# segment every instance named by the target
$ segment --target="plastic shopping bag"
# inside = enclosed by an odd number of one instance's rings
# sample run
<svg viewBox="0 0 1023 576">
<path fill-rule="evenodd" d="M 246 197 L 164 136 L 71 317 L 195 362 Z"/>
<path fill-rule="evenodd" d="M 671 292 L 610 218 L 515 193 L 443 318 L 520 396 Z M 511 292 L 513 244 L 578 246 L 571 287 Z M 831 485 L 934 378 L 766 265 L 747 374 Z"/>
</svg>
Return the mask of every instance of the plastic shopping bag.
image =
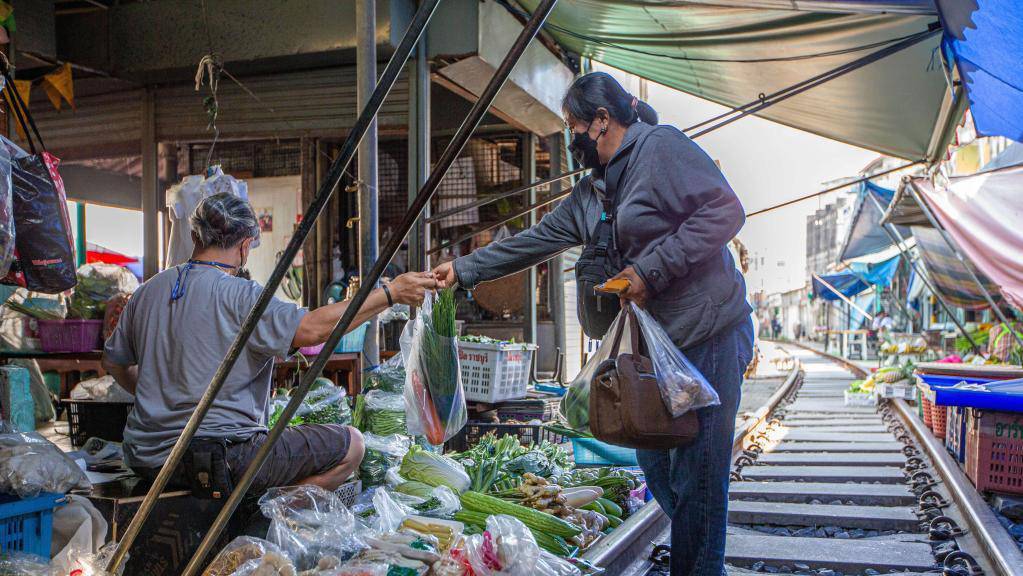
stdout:
<svg viewBox="0 0 1023 576">
<path fill-rule="evenodd" d="M 617 316 L 607 334 L 615 334 L 618 330 L 619 323 L 625 322 L 619 354 L 638 352 L 650 358 L 663 402 L 670 413 L 676 418 L 692 410 L 721 404 L 717 393 L 698 369 L 690 362 L 653 317 L 633 302 Z M 570 386 L 560 405 L 560 411 L 570 426 L 578 430 L 587 430 L 589 423 L 589 401 L 590 383 L 599 366 L 611 356 L 612 338 L 605 338 Z M 640 342 L 633 342 L 631 338 L 631 320 L 627 311 L 632 311 L 639 324 Z"/>
<path fill-rule="evenodd" d="M 474 573 L 479 576 L 581 576 L 581 571 L 570 564 L 540 550 L 531 532 L 519 519 L 506 515 L 492 515 L 487 518 L 485 532 L 481 535 L 474 535 L 467 538 L 465 544 L 465 551 Z"/>
<path fill-rule="evenodd" d="M 670 413 L 676 418 L 692 410 L 721 404 L 716 392 L 699 370 L 690 362 L 653 317 L 631 301 L 629 305 L 637 318 L 645 346 L 645 353 L 650 357 L 663 401 Z"/>
<path fill-rule="evenodd" d="M 337 495 L 312 485 L 272 488 L 260 498 L 259 503 L 263 515 L 272 520 L 267 539 L 281 549 L 294 563 L 298 570 L 308 570 L 316 567 L 324 557 L 336 558 L 341 563 L 366 546 L 355 534 L 355 517 L 341 502 Z"/>
<path fill-rule="evenodd" d="M 5 146 L 0 146 L 0 278 L 7 275 L 12 264 L 15 260 L 15 224 L 12 185 L 12 168 L 10 152 Z"/>
<path fill-rule="evenodd" d="M 257 573 L 264 574 L 295 575 L 296 571 L 292 563 L 277 545 L 257 537 L 241 536 L 230 542 L 216 557 L 207 569 L 203 572 L 203 576 L 242 576 Z"/>
<path fill-rule="evenodd" d="M 433 445 L 439 445 L 459 432 L 467 422 L 467 410 L 461 378 L 454 318 L 454 296 L 452 291 L 446 290 L 437 295 L 427 292 L 422 308 L 415 321 L 406 325 L 406 331 L 411 330 L 411 338 L 403 338 L 403 343 L 408 342 L 408 353 L 401 351 L 407 360 L 404 394 L 409 434 L 422 435 Z"/>
</svg>

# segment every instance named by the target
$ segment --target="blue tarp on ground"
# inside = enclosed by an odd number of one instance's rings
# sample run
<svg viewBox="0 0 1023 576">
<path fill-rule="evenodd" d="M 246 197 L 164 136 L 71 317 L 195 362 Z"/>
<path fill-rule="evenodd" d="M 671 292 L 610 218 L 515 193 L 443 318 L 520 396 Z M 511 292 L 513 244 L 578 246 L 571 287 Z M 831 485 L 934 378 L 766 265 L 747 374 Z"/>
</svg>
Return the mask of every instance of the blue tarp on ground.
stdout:
<svg viewBox="0 0 1023 576">
<path fill-rule="evenodd" d="M 1019 0 L 938 0 L 944 31 L 943 44 L 947 53 L 953 54 L 960 75 L 964 80 L 976 129 L 982 136 L 1004 136 L 1023 142 L 1023 67 L 1019 64 L 1023 49 L 1023 15 Z"/>
</svg>

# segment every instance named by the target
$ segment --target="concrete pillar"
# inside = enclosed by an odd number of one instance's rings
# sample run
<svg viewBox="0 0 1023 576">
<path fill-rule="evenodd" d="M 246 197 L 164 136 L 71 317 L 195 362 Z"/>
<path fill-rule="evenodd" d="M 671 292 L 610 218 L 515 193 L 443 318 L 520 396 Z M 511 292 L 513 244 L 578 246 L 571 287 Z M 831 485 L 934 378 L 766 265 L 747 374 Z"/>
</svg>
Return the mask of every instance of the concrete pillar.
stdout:
<svg viewBox="0 0 1023 576">
<path fill-rule="evenodd" d="M 361 278 L 367 277 L 379 254 L 378 201 L 378 138 L 377 121 L 374 119 L 360 145 L 358 154 L 360 253 L 359 269 Z M 377 83 L 376 26 L 376 0 L 356 0 L 357 82 L 358 108 L 362 109 L 371 95 Z M 379 363 L 379 323 L 375 317 L 370 322 L 365 348 L 366 359 L 371 365 Z"/>
<path fill-rule="evenodd" d="M 155 115 L 155 96 L 152 90 L 147 88 L 143 91 L 141 143 L 142 173 L 141 184 L 143 220 L 143 267 L 144 279 L 148 280 L 160 270 L 161 266 L 159 259 L 160 248 L 159 221 L 160 221 L 159 190 L 158 148 L 156 140 Z"/>
</svg>

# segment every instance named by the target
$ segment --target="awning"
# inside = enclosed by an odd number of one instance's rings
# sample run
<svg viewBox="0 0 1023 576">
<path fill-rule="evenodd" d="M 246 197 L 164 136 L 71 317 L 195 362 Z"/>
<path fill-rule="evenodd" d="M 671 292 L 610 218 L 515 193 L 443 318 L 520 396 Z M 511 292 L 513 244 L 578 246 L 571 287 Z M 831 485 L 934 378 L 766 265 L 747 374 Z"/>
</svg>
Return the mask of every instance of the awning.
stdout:
<svg viewBox="0 0 1023 576">
<path fill-rule="evenodd" d="M 1018 0 L 938 0 L 945 32 L 944 48 L 954 56 L 959 75 L 964 81 L 975 126 L 980 136 L 1005 136 L 1018 141 L 1023 140 L 1023 68 L 1019 64 L 1023 48 L 1023 13 Z"/>
<path fill-rule="evenodd" d="M 890 260 L 873 265 L 869 265 L 861 263 L 855 263 L 850 265 L 850 269 L 856 274 L 868 283 L 875 286 L 886 287 L 890 286 L 897 270 L 900 261 L 900 257 L 893 257 Z"/>
<path fill-rule="evenodd" d="M 930 223 L 909 189 L 912 178 L 908 176 L 903 178 L 882 220 L 883 224 L 893 224 L 900 226 L 929 227 Z"/>
<path fill-rule="evenodd" d="M 638 2 L 626 0 L 561 0 L 544 27 L 570 51 L 732 108 L 848 63 L 909 36 L 928 30 L 937 20 L 927 2 L 812 1 L 766 0 L 695 2 Z M 767 108 L 759 116 L 809 132 L 890 155 L 916 160 L 943 154 L 942 133 L 946 132 L 951 101 L 938 52 L 941 34 L 935 34 L 909 48 Z M 521 0 L 526 9 L 535 9 L 539 0 Z M 880 13 L 895 5 L 900 13 Z"/>
<path fill-rule="evenodd" d="M 1010 145 L 993 159 L 981 168 L 985 171 L 1019 165 L 1023 165 L 1023 143 L 1015 142 Z"/>
<path fill-rule="evenodd" d="M 968 272 L 942 238 L 939 231 L 930 227 L 913 227 L 913 232 L 928 277 L 936 289 L 946 300 L 949 304 L 969 310 L 979 310 L 988 308 L 987 302 Z M 981 275 L 981 278 L 989 292 L 998 300 L 998 288 Z"/>
<path fill-rule="evenodd" d="M 930 208 L 939 222 L 975 269 L 991 279 L 1008 301 L 1017 308 L 1023 308 L 1023 228 L 1019 225 L 1023 220 L 1023 166 L 1015 166 L 968 176 L 951 178 L 945 185 L 935 185 L 929 179 L 918 178 L 911 180 L 911 184 Z"/>
<path fill-rule="evenodd" d="M 839 261 L 847 261 L 883 251 L 893 245 L 892 240 L 879 224 L 885 213 L 877 206 L 888 206 L 894 195 L 894 191 L 877 185 L 871 182 L 864 182 L 860 187 L 849 230 L 839 254 Z M 909 237 L 910 232 L 906 227 L 899 230 L 903 238 Z M 871 197 L 877 200 L 876 204 Z"/>
<path fill-rule="evenodd" d="M 863 281 L 858 275 L 851 272 L 840 273 L 820 276 L 812 279 L 813 292 L 815 296 L 828 301 L 841 300 L 841 297 L 835 293 L 836 290 L 846 297 L 851 297 L 860 293 L 869 288 L 869 284 Z M 826 285 L 829 285 L 835 289 L 833 290 Z"/>
</svg>

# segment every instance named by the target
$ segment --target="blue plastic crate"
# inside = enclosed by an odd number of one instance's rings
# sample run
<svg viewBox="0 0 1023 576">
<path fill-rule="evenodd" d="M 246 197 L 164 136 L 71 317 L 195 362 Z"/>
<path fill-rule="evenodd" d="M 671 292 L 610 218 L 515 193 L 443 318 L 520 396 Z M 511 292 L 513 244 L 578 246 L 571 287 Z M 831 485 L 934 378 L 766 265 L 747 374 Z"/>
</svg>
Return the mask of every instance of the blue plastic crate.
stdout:
<svg viewBox="0 0 1023 576">
<path fill-rule="evenodd" d="M 936 404 L 948 406 L 963 406 L 981 409 L 994 410 L 1006 412 L 1023 412 L 1023 380 L 1008 380 L 1006 381 L 994 381 L 982 384 L 972 388 L 934 387 Z"/>
<path fill-rule="evenodd" d="M 366 334 L 370 323 L 366 322 L 343 336 L 339 342 L 335 349 L 335 353 L 354 353 L 363 351 Z"/>
<path fill-rule="evenodd" d="M 573 438 L 572 441 L 575 465 L 580 466 L 608 466 L 612 465 L 627 466 L 638 466 L 635 449 L 621 447 L 602 442 L 593 438 Z"/>
<path fill-rule="evenodd" d="M 21 499 L 13 495 L 0 494 L 0 552 L 21 552 L 38 555 L 49 560 L 54 508 L 62 503 L 64 496 L 60 494 L 45 493 L 33 498 Z"/>
</svg>

